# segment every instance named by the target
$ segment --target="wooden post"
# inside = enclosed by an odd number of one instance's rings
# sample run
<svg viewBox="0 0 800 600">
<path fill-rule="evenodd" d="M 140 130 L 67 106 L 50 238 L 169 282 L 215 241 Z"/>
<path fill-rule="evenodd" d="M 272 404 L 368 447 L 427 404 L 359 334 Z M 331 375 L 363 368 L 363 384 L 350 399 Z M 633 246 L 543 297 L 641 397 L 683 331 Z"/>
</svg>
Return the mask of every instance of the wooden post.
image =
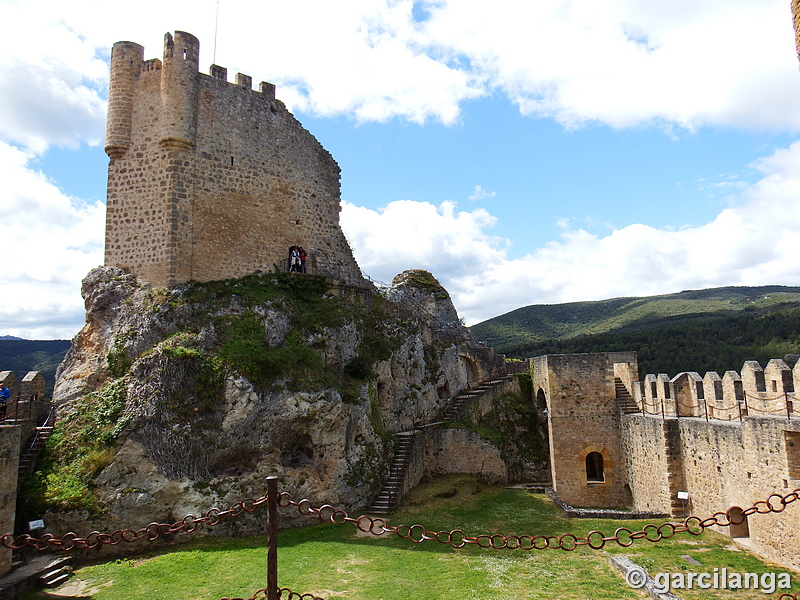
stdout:
<svg viewBox="0 0 800 600">
<path fill-rule="evenodd" d="M 268 504 L 267 509 L 267 543 L 268 547 L 267 562 L 267 600 L 278 600 L 279 596 L 278 590 L 277 573 L 277 561 L 278 523 L 277 519 L 278 497 L 277 485 L 278 481 L 277 476 L 269 476 L 267 479 Z"/>
</svg>

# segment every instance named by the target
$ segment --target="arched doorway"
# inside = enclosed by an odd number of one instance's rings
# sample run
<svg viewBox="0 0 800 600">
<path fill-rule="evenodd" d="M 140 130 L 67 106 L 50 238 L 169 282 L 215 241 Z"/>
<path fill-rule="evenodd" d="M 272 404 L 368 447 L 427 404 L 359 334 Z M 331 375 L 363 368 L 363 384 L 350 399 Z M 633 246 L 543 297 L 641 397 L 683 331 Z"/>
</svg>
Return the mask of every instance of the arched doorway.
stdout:
<svg viewBox="0 0 800 600">
<path fill-rule="evenodd" d="M 480 372 L 477 365 L 474 360 L 470 357 L 462 354 L 460 358 L 465 366 L 466 375 L 467 379 L 467 383 L 471 383 L 480 379 Z"/>
</svg>

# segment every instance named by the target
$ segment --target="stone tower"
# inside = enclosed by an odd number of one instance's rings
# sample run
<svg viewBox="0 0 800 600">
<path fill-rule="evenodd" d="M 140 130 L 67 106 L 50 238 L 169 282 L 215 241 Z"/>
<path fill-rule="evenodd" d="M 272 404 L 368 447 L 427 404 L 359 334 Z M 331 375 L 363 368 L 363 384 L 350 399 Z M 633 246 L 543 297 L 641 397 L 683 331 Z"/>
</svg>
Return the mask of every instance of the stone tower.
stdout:
<svg viewBox="0 0 800 600">
<path fill-rule="evenodd" d="M 117 42 L 112 50 L 105 150 L 109 157 L 105 265 L 123 268 L 159 288 L 191 280 L 204 281 L 234 277 L 260 270 L 270 271 L 287 258 L 289 246 L 302 245 L 309 255 L 308 270 L 356 285 L 364 281 L 339 224 L 340 198 L 339 167 L 332 157 L 275 97 L 275 86 L 263 81 L 255 92 L 251 77 L 238 73 L 234 84 L 227 81 L 227 70 L 213 64 L 210 75 L 198 73 L 199 41 L 184 31 L 166 35 L 163 59 L 144 60 L 144 47 L 131 42 Z"/>
</svg>

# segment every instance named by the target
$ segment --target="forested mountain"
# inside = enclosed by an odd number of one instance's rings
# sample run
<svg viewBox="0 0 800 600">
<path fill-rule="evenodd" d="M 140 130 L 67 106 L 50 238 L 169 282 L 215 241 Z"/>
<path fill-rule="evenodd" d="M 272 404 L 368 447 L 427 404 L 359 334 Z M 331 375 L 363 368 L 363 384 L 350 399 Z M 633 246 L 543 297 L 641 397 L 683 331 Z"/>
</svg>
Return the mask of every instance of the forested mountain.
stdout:
<svg viewBox="0 0 800 600">
<path fill-rule="evenodd" d="M 637 298 L 620 298 L 602 301 L 528 306 L 473 326 L 472 330 L 477 336 L 508 356 L 520 358 L 552 353 L 593 352 L 634 350 L 639 353 L 640 374 L 665 372 L 672 376 L 682 371 L 712 371 L 739 370 L 745 360 L 757 360 L 763 364 L 769 359 L 800 352 L 800 287 L 763 286 L 759 287 L 731 287 L 681 292 L 677 294 Z"/>
<path fill-rule="evenodd" d="M 18 379 L 22 379 L 28 371 L 40 371 L 45 379 L 46 393 L 50 397 L 53 389 L 56 369 L 63 359 L 70 344 L 70 340 L 26 340 L 18 339 L 0 339 L 0 371 L 10 370 L 14 372 Z"/>
</svg>

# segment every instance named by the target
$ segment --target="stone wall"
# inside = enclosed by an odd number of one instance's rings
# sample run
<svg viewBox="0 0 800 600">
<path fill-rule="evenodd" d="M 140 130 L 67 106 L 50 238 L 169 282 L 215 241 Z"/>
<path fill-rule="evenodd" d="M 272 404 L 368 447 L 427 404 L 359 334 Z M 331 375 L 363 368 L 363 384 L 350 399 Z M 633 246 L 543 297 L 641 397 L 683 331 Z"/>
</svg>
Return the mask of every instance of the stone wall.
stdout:
<svg viewBox="0 0 800 600">
<path fill-rule="evenodd" d="M 728 423 L 695 419 L 680 419 L 680 434 L 682 443 L 684 474 L 693 514 L 706 516 L 732 506 L 746 508 L 772 494 L 784 495 L 800 486 L 797 457 L 790 452 L 800 440 L 800 421 L 790 422 L 782 418 L 751 417 L 739 422 Z M 800 557 L 796 550 L 798 533 L 800 529 L 800 507 L 791 504 L 786 510 L 778 514 L 752 515 L 748 518 L 749 538 L 743 539 L 755 551 L 772 560 L 795 569 L 800 569 Z M 731 535 L 731 528 L 718 528 L 724 534 Z"/>
<path fill-rule="evenodd" d="M 426 437 L 425 470 L 427 475 L 439 475 L 457 473 L 479 475 L 489 483 L 508 483 L 508 470 L 498 448 L 488 440 L 482 438 L 472 430 L 457 428 L 445 428 L 443 429 L 432 429 Z"/>
<path fill-rule="evenodd" d="M 764 369 L 755 361 L 746 362 L 741 373 L 728 372 L 721 378 L 713 372 L 702 378 L 696 373 L 683 373 L 671 379 L 665 374 L 647 374 L 640 383 L 635 376 L 637 358 L 631 353 L 574 355 L 551 355 L 534 359 L 534 390 L 539 398 L 545 394 L 549 413 L 553 482 L 557 493 L 571 505 L 615 507 L 628 502 L 638 511 L 670 513 L 677 517 L 693 514 L 702 519 L 734 507 L 745 509 L 776 494 L 783 496 L 800 487 L 800 418 L 795 417 L 795 391 L 800 383 L 800 371 L 775 358 Z M 800 561 L 796 549 L 800 520 L 800 508 L 795 502 L 779 513 L 749 515 L 746 525 L 714 528 L 732 537 L 763 556 L 789 568 L 800 569 Z M 640 407 L 657 406 L 652 414 L 623 414 L 615 404 L 614 377 L 634 391 Z M 601 454 L 609 468 L 603 483 L 589 483 L 583 461 L 590 450 Z M 690 496 L 685 503 L 677 497 L 682 490 Z M 738 408 L 723 413 L 722 405 L 732 405 Z"/>
<path fill-rule="evenodd" d="M 131 42 L 118 42 L 112 51 L 106 148 L 109 161 L 105 264 L 122 268 L 160 288 L 191 280 L 206 281 L 240 276 L 258 270 L 271 270 L 287 258 L 289 246 L 302 245 L 309 254 L 308 270 L 350 282 L 361 282 L 361 274 L 339 225 L 340 198 L 339 167 L 330 155 L 275 97 L 275 87 L 263 81 L 255 91 L 250 77 L 238 73 L 235 83 L 228 83 L 226 69 L 213 65 L 209 76 L 198 72 L 199 41 L 188 33 L 166 34 L 163 60 L 144 61 L 144 48 Z"/>
<path fill-rule="evenodd" d="M 626 461 L 627 476 L 633 499 L 633 508 L 638 511 L 649 512 L 669 512 L 671 498 L 668 473 L 667 445 L 663 420 L 638 415 L 631 415 L 621 420 L 623 445 Z M 646 461 L 641 457 L 647 457 Z"/>
<path fill-rule="evenodd" d="M 0 529 L 3 533 L 14 531 L 17 490 L 17 479 L 18 473 L 21 427 L 9 425 L 0 425 Z M 11 566 L 11 550 L 0 546 L 0 576 L 8 572 Z"/>
<path fill-rule="evenodd" d="M 800 361 L 790 368 L 783 359 L 771 359 L 764 368 L 756 361 L 745 361 L 740 372 L 728 371 L 721 377 L 715 372 L 708 372 L 702 377 L 696 372 L 683 372 L 670 379 L 666 374 L 645 374 L 643 385 L 633 385 L 635 400 L 645 414 L 716 419 L 728 421 L 741 420 L 743 416 L 777 416 L 800 419 L 800 398 L 795 390 L 800 390 Z"/>
<path fill-rule="evenodd" d="M 630 503 L 630 493 L 627 484 L 625 457 L 619 433 L 620 427 L 619 417 L 616 407 L 615 374 L 626 369 L 636 372 L 636 354 L 631 352 L 586 354 L 550 355 L 535 358 L 533 362 L 533 389 L 536 396 L 545 395 L 548 412 L 548 424 L 553 487 L 565 502 L 574 506 L 596 506 L 623 507 Z M 590 477 L 586 462 L 592 460 L 589 454 L 602 456 L 602 477 Z"/>
</svg>

